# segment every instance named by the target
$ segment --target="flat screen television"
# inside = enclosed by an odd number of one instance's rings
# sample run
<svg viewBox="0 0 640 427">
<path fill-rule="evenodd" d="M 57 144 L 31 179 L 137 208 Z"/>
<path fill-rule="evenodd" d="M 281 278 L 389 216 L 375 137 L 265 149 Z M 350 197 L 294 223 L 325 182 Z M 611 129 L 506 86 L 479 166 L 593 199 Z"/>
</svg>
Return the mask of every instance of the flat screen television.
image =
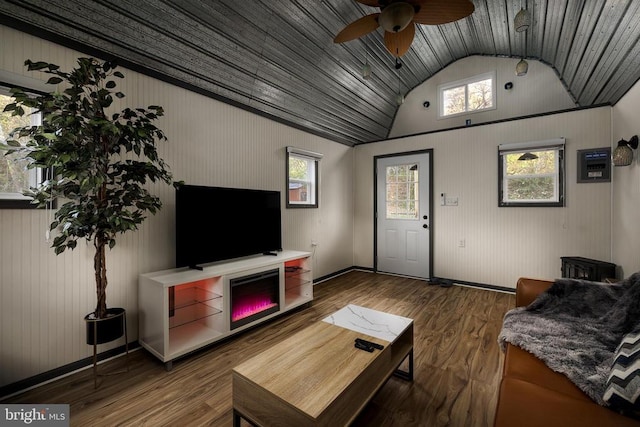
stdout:
<svg viewBox="0 0 640 427">
<path fill-rule="evenodd" d="M 282 249 L 280 191 L 275 191 L 190 185 L 182 185 L 176 191 L 176 267 L 184 267 L 199 268 L 202 264 L 259 254 L 272 254 Z"/>
</svg>

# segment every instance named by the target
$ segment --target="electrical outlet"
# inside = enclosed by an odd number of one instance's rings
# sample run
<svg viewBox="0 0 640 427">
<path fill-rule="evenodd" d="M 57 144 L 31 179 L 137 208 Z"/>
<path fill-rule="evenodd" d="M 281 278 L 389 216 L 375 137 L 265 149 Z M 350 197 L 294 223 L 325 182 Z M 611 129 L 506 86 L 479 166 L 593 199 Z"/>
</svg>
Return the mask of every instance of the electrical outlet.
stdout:
<svg viewBox="0 0 640 427">
<path fill-rule="evenodd" d="M 466 246 L 466 242 L 465 239 L 460 239 L 458 243 L 458 247 L 463 248 Z"/>
</svg>

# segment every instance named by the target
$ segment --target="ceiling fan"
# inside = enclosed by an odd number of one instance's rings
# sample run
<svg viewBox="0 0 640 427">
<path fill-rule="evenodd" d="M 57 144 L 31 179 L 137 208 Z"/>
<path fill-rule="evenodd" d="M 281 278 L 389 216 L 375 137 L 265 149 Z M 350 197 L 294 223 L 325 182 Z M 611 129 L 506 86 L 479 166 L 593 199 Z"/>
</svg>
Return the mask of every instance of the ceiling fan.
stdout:
<svg viewBox="0 0 640 427">
<path fill-rule="evenodd" d="M 380 7 L 380 12 L 367 15 L 346 26 L 334 39 L 334 43 L 343 43 L 363 36 L 381 27 L 385 30 L 384 37 L 385 46 L 389 52 L 397 58 L 405 54 L 410 47 L 415 35 L 415 24 L 438 25 L 455 21 L 468 16 L 475 10 L 472 1 L 466 0 L 354 0 L 359 3 L 373 7 Z"/>
</svg>

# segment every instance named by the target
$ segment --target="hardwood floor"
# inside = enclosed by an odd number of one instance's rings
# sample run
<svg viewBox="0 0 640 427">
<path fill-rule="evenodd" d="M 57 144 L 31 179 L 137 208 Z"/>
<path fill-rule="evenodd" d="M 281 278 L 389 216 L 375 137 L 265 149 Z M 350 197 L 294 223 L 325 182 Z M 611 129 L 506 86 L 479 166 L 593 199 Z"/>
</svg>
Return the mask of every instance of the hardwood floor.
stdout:
<svg viewBox="0 0 640 427">
<path fill-rule="evenodd" d="M 143 349 L 129 354 L 129 373 L 103 377 L 99 388 L 94 390 L 92 373 L 89 369 L 6 400 L 2 403 L 70 403 L 71 426 L 232 426 L 231 369 L 246 359 L 350 303 L 385 311 L 414 319 L 414 382 L 407 382 L 393 376 L 376 395 L 353 424 L 360 426 L 492 426 L 503 357 L 496 342 L 504 314 L 515 305 L 515 296 L 508 294 L 456 286 L 444 288 L 413 279 L 355 271 L 314 286 L 314 305 L 281 317 L 175 362 L 172 371 L 166 372 L 163 364 Z M 124 357 L 99 366 L 101 372 L 117 371 L 124 366 Z"/>
</svg>

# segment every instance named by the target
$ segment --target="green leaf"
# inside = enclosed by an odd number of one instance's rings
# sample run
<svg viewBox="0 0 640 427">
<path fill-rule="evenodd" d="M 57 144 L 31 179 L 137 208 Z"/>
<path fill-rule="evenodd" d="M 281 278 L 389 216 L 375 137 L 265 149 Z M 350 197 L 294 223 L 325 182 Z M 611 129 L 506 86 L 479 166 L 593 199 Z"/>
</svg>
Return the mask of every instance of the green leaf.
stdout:
<svg viewBox="0 0 640 427">
<path fill-rule="evenodd" d="M 12 91 L 14 99 L 7 110 L 12 116 L 26 114 L 27 107 L 43 113 L 43 125 L 18 128 L 0 148 L 7 152 L 22 154 L 29 162 L 29 167 L 51 168 L 54 177 L 29 191 L 38 206 L 45 206 L 54 198 L 67 201 L 54 212 L 54 220 L 49 223 L 50 230 L 57 230 L 52 246 L 57 254 L 76 247 L 78 239 L 94 240 L 115 247 L 117 235 L 137 228 L 144 221 L 146 213 L 156 213 L 161 205 L 159 198 L 150 195 L 145 187 L 149 181 L 171 183 L 171 176 L 165 163 L 159 158 L 155 145 L 157 140 L 166 139 L 161 131 L 151 124 L 163 110 L 158 106 L 152 106 L 150 111 L 140 108 L 126 108 L 119 112 L 105 111 L 115 98 L 124 98 L 124 93 L 108 90 L 116 86 L 116 78 L 125 78 L 122 73 L 115 71 L 115 61 L 105 63 L 92 58 L 79 58 L 75 69 L 67 73 L 60 71 L 58 66 L 44 62 L 24 62 L 32 70 L 40 70 L 53 75 L 47 82 L 54 84 L 63 84 L 64 88 L 52 93 L 35 96 L 29 95 L 18 89 Z M 27 142 L 20 146 L 18 135 L 23 136 Z"/>
<path fill-rule="evenodd" d="M 48 79 L 47 84 L 58 84 L 62 82 L 64 80 L 58 77 L 52 77 Z"/>
<path fill-rule="evenodd" d="M 41 70 L 45 68 L 48 68 L 49 64 L 45 62 L 40 61 L 34 63 L 29 60 L 25 61 L 25 65 L 27 65 L 29 71 L 36 71 Z"/>
<path fill-rule="evenodd" d="M 52 245 L 57 247 L 64 244 L 65 239 L 66 241 L 66 236 L 62 235 L 55 237 Z"/>
</svg>

